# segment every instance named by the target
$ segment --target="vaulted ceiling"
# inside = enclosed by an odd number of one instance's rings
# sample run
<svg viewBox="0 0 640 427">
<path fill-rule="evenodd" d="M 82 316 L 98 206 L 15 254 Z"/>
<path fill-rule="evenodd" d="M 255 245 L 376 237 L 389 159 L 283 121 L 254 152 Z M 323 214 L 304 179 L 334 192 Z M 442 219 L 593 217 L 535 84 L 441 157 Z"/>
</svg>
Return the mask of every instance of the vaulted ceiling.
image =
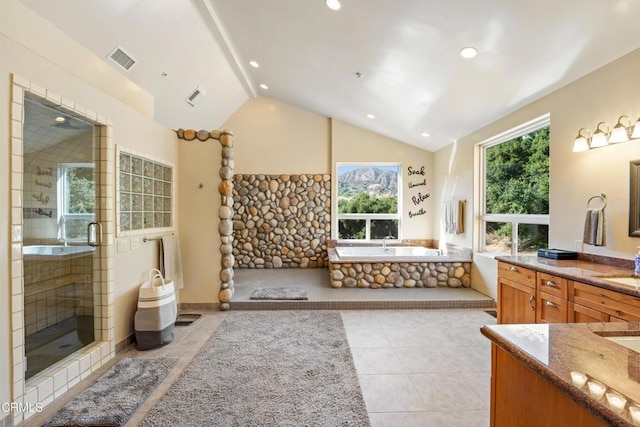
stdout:
<svg viewBox="0 0 640 427">
<path fill-rule="evenodd" d="M 155 119 L 170 128 L 216 129 L 243 103 L 254 96 L 265 96 L 429 150 L 437 150 L 487 124 L 640 47 L 639 0 L 548 0 L 526 1 L 500 0 L 341 0 L 342 8 L 334 12 L 321 0 L 67 0 L 58 3 L 49 0 L 21 0 L 27 5 L 104 59 L 119 45 L 137 61 L 129 71 L 121 71 L 155 97 Z M 207 95 L 194 107 L 185 100 L 197 86 Z M 467 45 L 478 48 L 478 56 L 472 59 L 461 58 L 458 51 Z M 259 68 L 250 66 L 248 61 L 257 61 Z"/>
</svg>

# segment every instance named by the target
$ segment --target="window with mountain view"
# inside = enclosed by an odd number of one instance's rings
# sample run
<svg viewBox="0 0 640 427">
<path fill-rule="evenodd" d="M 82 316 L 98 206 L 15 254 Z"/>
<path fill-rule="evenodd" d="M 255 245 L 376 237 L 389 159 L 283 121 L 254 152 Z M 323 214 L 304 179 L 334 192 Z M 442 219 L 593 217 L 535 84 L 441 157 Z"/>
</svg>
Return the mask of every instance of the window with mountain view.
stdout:
<svg viewBox="0 0 640 427">
<path fill-rule="evenodd" d="M 398 195 L 400 172 L 400 165 L 367 164 L 350 165 L 346 164 L 338 164 L 337 168 L 338 174 L 338 239 L 369 240 L 378 240 L 388 236 L 399 238 L 400 213 Z"/>
<path fill-rule="evenodd" d="M 483 211 L 481 217 L 483 225 L 480 230 L 483 235 L 480 240 L 484 244 L 482 249 L 487 252 L 514 255 L 523 255 L 536 254 L 538 248 L 548 248 L 549 203 L 549 116 L 546 115 L 481 144 L 481 165 L 484 171 L 481 175 L 481 186 L 484 197 Z"/>
</svg>

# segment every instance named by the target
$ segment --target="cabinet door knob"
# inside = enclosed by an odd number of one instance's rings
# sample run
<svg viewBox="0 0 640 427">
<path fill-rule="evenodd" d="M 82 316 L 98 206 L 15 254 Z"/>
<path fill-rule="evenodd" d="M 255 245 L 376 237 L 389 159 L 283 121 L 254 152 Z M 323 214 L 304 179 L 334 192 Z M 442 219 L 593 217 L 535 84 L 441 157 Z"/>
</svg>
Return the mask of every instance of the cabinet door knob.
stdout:
<svg viewBox="0 0 640 427">
<path fill-rule="evenodd" d="M 619 310 L 616 310 L 616 314 L 619 316 L 623 316 L 624 314 L 625 313 Z"/>
<path fill-rule="evenodd" d="M 535 310 L 535 297 L 533 296 L 531 296 L 529 300 L 529 303 L 532 310 Z"/>
<path fill-rule="evenodd" d="M 518 272 L 518 271 L 517 267 L 513 266 L 511 266 L 510 269 L 510 271 L 514 272 Z"/>
<path fill-rule="evenodd" d="M 546 301 L 546 306 L 554 308 L 557 308 L 557 305 L 554 303 L 550 301 Z"/>
<path fill-rule="evenodd" d="M 550 280 L 548 280 L 547 282 L 546 280 L 545 286 L 556 288 L 558 288 L 558 285 L 554 282 Z"/>
</svg>

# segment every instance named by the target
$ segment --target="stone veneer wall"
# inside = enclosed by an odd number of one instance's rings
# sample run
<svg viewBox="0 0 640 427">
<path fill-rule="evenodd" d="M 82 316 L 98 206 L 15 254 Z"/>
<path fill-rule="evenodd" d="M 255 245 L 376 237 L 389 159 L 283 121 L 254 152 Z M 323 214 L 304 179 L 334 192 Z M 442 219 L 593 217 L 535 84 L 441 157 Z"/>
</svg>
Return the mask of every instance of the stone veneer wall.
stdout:
<svg viewBox="0 0 640 427">
<path fill-rule="evenodd" d="M 429 288 L 442 287 L 471 287 L 471 262 L 438 262 L 416 263 L 402 262 L 398 263 L 390 262 L 381 262 L 369 263 L 365 262 L 337 263 L 330 262 L 331 287 L 336 288 L 346 287 L 375 288 L 404 288 L 425 287 Z"/>
<path fill-rule="evenodd" d="M 329 174 L 273 175 L 256 174 L 258 175 L 234 175 L 233 234 L 233 252 L 236 268 L 294 268 L 325 267 L 328 261 L 327 242 L 330 238 L 331 178 Z"/>
</svg>

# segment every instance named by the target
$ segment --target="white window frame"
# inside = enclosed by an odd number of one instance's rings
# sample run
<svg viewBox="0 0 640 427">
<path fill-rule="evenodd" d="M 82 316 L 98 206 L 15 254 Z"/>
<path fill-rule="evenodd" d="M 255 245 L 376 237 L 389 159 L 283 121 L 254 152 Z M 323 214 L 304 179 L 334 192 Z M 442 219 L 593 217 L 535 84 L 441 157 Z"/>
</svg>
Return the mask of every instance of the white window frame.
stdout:
<svg viewBox="0 0 640 427">
<path fill-rule="evenodd" d="M 383 239 L 371 239 L 371 220 L 397 220 L 398 226 L 398 236 L 394 236 L 396 239 L 390 239 L 391 242 L 396 242 L 402 240 L 402 207 L 403 203 L 402 194 L 402 185 L 403 165 L 399 162 L 336 162 L 335 176 L 336 176 L 334 188 L 335 200 L 335 215 L 336 219 L 333 233 L 337 240 L 341 242 L 381 242 Z M 388 214 L 372 213 L 368 214 L 362 213 L 338 213 L 338 190 L 339 186 L 338 177 L 338 172 L 340 167 L 377 167 L 375 166 L 385 167 L 394 166 L 398 168 L 397 197 L 397 213 L 393 214 Z M 365 220 L 365 239 L 338 239 L 339 222 L 341 219 L 350 220 Z"/>
<path fill-rule="evenodd" d="M 58 239 L 67 242 L 83 242 L 87 239 L 82 239 L 78 238 L 72 239 L 67 238 L 66 233 L 66 219 L 87 219 L 91 221 L 95 219 L 95 212 L 90 214 L 75 214 L 67 212 L 68 204 L 67 192 L 65 191 L 66 187 L 66 170 L 70 168 L 90 168 L 95 170 L 95 163 L 58 163 L 57 195 L 58 229 Z"/>
<path fill-rule="evenodd" d="M 511 249 L 511 255 L 516 256 L 518 252 L 518 224 L 549 225 L 549 214 L 488 214 L 486 208 L 486 149 L 546 127 L 550 127 L 550 114 L 547 113 L 530 121 L 501 133 L 481 142 L 476 145 L 477 163 L 477 178 L 478 185 L 476 190 L 479 209 L 478 220 L 478 227 L 476 227 L 476 251 L 487 254 L 496 255 L 506 255 L 502 253 L 491 253 L 486 251 L 486 224 L 498 222 L 512 224 Z"/>
</svg>

